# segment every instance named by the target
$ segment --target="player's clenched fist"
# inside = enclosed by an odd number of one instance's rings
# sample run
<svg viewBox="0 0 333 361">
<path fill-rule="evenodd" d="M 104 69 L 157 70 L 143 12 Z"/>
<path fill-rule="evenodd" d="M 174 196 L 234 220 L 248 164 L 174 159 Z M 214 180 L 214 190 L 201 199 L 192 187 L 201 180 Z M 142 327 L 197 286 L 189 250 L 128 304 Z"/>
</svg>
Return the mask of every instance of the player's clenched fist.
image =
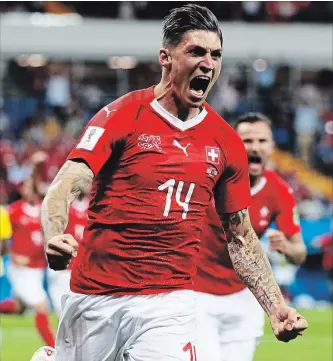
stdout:
<svg viewBox="0 0 333 361">
<path fill-rule="evenodd" d="M 77 256 L 78 248 L 78 242 L 74 239 L 72 235 L 68 234 L 59 235 L 52 238 L 47 241 L 45 246 L 45 250 L 48 262 L 50 268 L 54 270 L 63 270 L 67 268 L 72 258 Z"/>
<path fill-rule="evenodd" d="M 275 336 L 279 341 L 288 342 L 293 339 L 299 336 L 302 336 L 304 332 L 308 327 L 308 323 L 306 319 L 297 313 L 296 309 L 286 306 L 282 306 L 277 308 L 275 312 L 269 316 L 270 320 L 271 326 Z"/>
</svg>

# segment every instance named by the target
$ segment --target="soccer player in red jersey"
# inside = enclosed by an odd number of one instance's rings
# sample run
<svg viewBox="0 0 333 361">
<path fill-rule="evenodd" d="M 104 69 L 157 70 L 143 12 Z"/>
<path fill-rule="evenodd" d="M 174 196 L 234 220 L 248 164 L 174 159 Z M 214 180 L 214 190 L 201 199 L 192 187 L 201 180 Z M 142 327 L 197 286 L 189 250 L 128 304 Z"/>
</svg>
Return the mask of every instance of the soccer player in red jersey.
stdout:
<svg viewBox="0 0 333 361">
<path fill-rule="evenodd" d="M 16 298 L 3 300 L 0 304 L 0 313 L 15 314 L 22 314 L 26 308 L 30 308 L 34 310 L 35 322 L 35 326 L 46 345 L 54 347 L 54 335 L 48 316 L 49 311 L 47 295 L 43 287 L 44 274 L 47 264 L 44 251 L 44 244 L 40 226 L 40 214 L 42 199 L 37 190 L 38 189 L 36 173 L 33 171 L 33 175 L 24 182 L 22 189 L 22 199 L 12 203 L 8 208 L 12 230 L 11 261 L 9 269 L 9 276 L 15 297 Z"/>
<path fill-rule="evenodd" d="M 156 87 L 131 93 L 104 107 L 94 116 L 49 189 L 42 206 L 42 226 L 46 242 L 45 247 L 50 268 L 63 270 L 75 256 L 71 279 L 71 293 L 65 297 L 56 341 L 57 361 L 126 360 L 138 361 L 175 360 L 187 361 L 195 359 L 196 315 L 195 294 L 193 287 L 201 230 L 208 206 L 214 196 L 216 206 L 231 235 L 228 242 L 230 256 L 240 276 L 252 290 L 270 316 L 278 338 L 295 338 L 306 325 L 306 320 L 297 321 L 297 312 L 285 304 L 266 257 L 250 224 L 247 208 L 251 202 L 247 170 L 247 156 L 241 140 L 236 133 L 205 101 L 209 91 L 218 77 L 221 69 L 222 34 L 216 17 L 206 8 L 192 4 L 173 10 L 165 19 L 163 25 L 163 45 L 159 53 L 159 61 L 163 69 L 161 81 Z M 88 213 L 88 222 L 81 245 L 69 234 L 65 234 L 70 204 L 87 185 L 92 183 L 93 187 Z M 256 268 L 249 264 L 250 258 L 256 260 Z"/>
<path fill-rule="evenodd" d="M 68 224 L 65 233 L 71 234 L 80 244 L 82 242 L 84 229 L 87 224 L 87 214 L 89 203 L 89 197 L 91 190 L 90 186 L 82 192 L 78 197 L 78 198 L 73 201 L 69 210 L 69 215 Z M 72 267 L 72 261 L 66 269 L 61 271 L 55 271 L 49 268 L 48 269 L 48 289 L 52 304 L 59 318 L 62 309 L 61 304 L 62 296 L 70 290 L 70 279 Z"/>
<path fill-rule="evenodd" d="M 207 221 L 202 232 L 197 275 L 195 285 L 198 292 L 198 358 L 202 361 L 251 361 L 253 357 L 257 343 L 263 333 L 264 327 L 264 312 L 251 292 L 240 279 L 234 269 L 227 250 L 228 245 L 225 233 L 221 227 L 221 222 L 212 204 L 207 211 Z M 295 198 L 289 185 L 278 176 L 275 172 L 264 169 L 273 149 L 273 140 L 270 120 L 262 114 L 256 113 L 247 113 L 237 121 L 235 128 L 243 141 L 248 155 L 252 202 L 249 211 L 252 225 L 259 239 L 274 220 L 279 230 L 268 230 L 270 248 L 286 256 L 287 260 L 293 264 L 300 264 L 305 260 L 306 250 L 302 237 L 298 218 Z M 257 268 L 257 261 L 252 257 L 249 262 Z"/>
</svg>

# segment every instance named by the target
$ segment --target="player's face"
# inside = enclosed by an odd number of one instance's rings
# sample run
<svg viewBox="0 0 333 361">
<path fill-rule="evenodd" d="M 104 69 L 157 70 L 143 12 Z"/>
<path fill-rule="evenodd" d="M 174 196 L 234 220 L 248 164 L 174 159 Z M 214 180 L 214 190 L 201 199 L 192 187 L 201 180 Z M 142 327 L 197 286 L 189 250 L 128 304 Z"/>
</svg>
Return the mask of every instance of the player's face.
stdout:
<svg viewBox="0 0 333 361">
<path fill-rule="evenodd" d="M 210 90 L 216 81 L 221 71 L 221 57 L 222 53 L 221 42 L 217 33 L 209 31 L 199 30 L 185 32 L 182 42 L 178 45 L 170 49 L 171 61 L 171 84 L 172 90 L 185 108 L 197 108 L 201 106 L 207 97 Z"/>
<path fill-rule="evenodd" d="M 247 152 L 249 164 L 249 174 L 254 177 L 262 175 L 266 165 L 273 150 L 273 146 L 274 146 L 271 128 L 264 122 L 249 123 L 243 122 L 237 127 L 237 131 L 243 141 Z"/>
</svg>

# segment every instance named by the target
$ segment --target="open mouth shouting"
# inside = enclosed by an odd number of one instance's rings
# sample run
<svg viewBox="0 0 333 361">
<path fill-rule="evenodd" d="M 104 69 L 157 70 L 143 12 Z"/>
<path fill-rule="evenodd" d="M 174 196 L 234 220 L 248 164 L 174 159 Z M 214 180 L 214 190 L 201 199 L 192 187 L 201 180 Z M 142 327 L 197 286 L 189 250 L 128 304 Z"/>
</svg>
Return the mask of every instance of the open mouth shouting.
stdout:
<svg viewBox="0 0 333 361">
<path fill-rule="evenodd" d="M 190 91 L 193 96 L 198 99 L 202 99 L 209 85 L 211 79 L 210 78 L 210 77 L 203 75 L 198 75 L 200 76 L 196 76 L 190 80 Z"/>
<path fill-rule="evenodd" d="M 258 174 L 258 173 L 262 171 L 263 165 L 263 161 L 261 157 L 257 155 L 249 155 L 248 157 L 249 169 L 250 173 Z"/>
</svg>

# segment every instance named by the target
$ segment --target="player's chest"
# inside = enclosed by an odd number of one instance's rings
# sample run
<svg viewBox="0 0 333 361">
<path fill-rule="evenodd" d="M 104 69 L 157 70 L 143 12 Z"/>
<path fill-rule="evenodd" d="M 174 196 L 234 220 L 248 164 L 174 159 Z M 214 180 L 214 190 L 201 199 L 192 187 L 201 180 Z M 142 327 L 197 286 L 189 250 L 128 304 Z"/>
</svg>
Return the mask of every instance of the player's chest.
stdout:
<svg viewBox="0 0 333 361">
<path fill-rule="evenodd" d="M 121 164 L 124 170 L 130 173 L 149 180 L 160 179 L 169 176 L 185 181 L 194 182 L 202 182 L 209 186 L 213 186 L 223 172 L 224 164 L 220 147 L 214 139 L 206 134 L 201 134 L 191 131 L 179 132 L 173 131 L 167 127 L 161 125 L 160 129 L 153 131 L 148 129 L 137 132 L 133 135 L 122 157 Z"/>
</svg>

